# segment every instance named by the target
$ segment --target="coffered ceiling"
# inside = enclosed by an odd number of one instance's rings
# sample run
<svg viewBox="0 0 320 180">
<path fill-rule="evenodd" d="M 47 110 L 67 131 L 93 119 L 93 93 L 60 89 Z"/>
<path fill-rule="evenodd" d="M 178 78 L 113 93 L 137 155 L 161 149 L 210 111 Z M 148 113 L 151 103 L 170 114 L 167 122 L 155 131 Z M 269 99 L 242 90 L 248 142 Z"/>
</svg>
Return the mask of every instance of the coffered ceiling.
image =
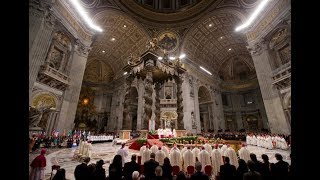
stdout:
<svg viewBox="0 0 320 180">
<path fill-rule="evenodd" d="M 156 37 L 163 32 L 172 32 L 177 35 L 178 44 L 177 53 L 185 53 L 188 59 L 209 70 L 218 73 L 227 79 L 236 79 L 237 73 L 231 73 L 239 70 L 233 68 L 238 65 L 232 61 L 238 61 L 246 67 L 241 69 L 246 69 L 249 73 L 254 72 L 252 59 L 246 47 L 246 37 L 242 34 L 234 32 L 236 26 L 242 23 L 248 14 L 256 5 L 257 0 L 205 0 L 199 1 L 184 9 L 179 9 L 179 11 L 167 13 L 157 11 L 153 11 L 135 0 L 82 0 L 82 4 L 94 20 L 104 31 L 94 37 L 92 48 L 88 58 L 89 63 L 96 60 L 100 63 L 87 64 L 86 74 L 91 69 L 97 69 L 96 66 L 101 66 L 102 72 L 99 76 L 103 77 L 107 74 L 111 77 L 124 72 L 120 71 L 125 66 L 130 55 L 138 56 L 146 50 L 146 44 L 151 38 Z M 93 73 L 88 77 L 94 77 Z"/>
</svg>

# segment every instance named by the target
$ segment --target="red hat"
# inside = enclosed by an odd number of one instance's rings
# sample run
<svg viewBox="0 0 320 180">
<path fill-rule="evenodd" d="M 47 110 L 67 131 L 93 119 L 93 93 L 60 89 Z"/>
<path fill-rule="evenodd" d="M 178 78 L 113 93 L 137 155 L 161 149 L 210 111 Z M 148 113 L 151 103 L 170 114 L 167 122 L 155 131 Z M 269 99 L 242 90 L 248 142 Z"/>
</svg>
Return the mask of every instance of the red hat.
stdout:
<svg viewBox="0 0 320 180">
<path fill-rule="evenodd" d="M 187 146 L 187 149 L 191 149 L 191 147 L 189 146 Z"/>
<path fill-rule="evenodd" d="M 158 150 L 161 150 L 161 147 L 158 147 Z"/>
<path fill-rule="evenodd" d="M 41 154 L 45 154 L 46 152 L 46 148 L 44 148 L 41 150 Z"/>
<path fill-rule="evenodd" d="M 242 143 L 242 147 L 245 147 L 246 145 L 246 143 Z"/>
<path fill-rule="evenodd" d="M 219 145 L 218 144 L 214 144 L 214 147 L 217 148 L 218 148 Z"/>
<path fill-rule="evenodd" d="M 206 149 L 204 148 L 206 147 L 202 146 L 202 150 Z"/>
</svg>

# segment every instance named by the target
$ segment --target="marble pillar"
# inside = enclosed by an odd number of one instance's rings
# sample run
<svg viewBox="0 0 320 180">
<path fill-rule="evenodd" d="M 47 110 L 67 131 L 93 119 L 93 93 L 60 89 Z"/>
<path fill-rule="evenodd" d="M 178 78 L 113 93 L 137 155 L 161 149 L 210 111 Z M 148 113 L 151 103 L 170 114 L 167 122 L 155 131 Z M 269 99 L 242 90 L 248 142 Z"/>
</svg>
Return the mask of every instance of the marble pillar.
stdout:
<svg viewBox="0 0 320 180">
<path fill-rule="evenodd" d="M 144 119 L 142 120 L 142 124 L 141 129 L 144 130 L 148 130 L 149 120 L 151 119 L 152 113 L 152 108 L 153 100 L 152 95 L 153 91 L 153 87 L 152 72 L 147 72 L 145 80 L 145 84 L 144 101 L 145 101 L 144 108 Z"/>
<path fill-rule="evenodd" d="M 183 81 L 182 77 L 176 76 L 175 79 L 175 81 L 177 85 L 177 115 L 178 113 L 177 121 L 177 125 L 178 125 L 177 129 L 182 130 L 186 129 L 184 128 L 183 115 L 184 115 L 183 108 L 183 104 L 182 89 L 182 85 Z"/>
<path fill-rule="evenodd" d="M 198 84 L 196 83 L 194 83 L 194 115 L 197 127 L 197 133 L 201 133 L 201 129 L 200 116 L 199 101 L 198 94 Z"/>
<path fill-rule="evenodd" d="M 161 127 L 160 118 L 160 95 L 161 85 L 160 83 L 156 83 L 155 86 L 155 112 L 154 110 L 155 114 L 155 130 L 160 129 L 158 128 L 164 128 L 162 127 Z"/>
<path fill-rule="evenodd" d="M 272 62 L 272 57 L 270 53 L 269 48 L 265 41 L 262 41 L 250 46 L 250 50 L 253 60 L 256 71 L 259 84 L 268 120 L 271 133 L 277 133 L 290 134 L 291 132 L 290 126 L 286 119 L 285 114 L 280 96 L 278 91 L 272 84 L 272 71 L 271 67 L 270 62 Z"/>
<path fill-rule="evenodd" d="M 80 92 L 82 84 L 83 77 L 87 61 L 88 53 L 88 52 L 90 48 L 85 46 L 80 42 L 78 41 L 75 45 L 74 50 L 72 56 L 72 62 L 70 70 L 70 82 L 69 86 L 66 91 L 65 91 L 61 108 L 60 117 L 59 115 L 58 129 L 73 129 L 74 125 L 74 120 L 78 103 L 79 99 Z"/>
</svg>

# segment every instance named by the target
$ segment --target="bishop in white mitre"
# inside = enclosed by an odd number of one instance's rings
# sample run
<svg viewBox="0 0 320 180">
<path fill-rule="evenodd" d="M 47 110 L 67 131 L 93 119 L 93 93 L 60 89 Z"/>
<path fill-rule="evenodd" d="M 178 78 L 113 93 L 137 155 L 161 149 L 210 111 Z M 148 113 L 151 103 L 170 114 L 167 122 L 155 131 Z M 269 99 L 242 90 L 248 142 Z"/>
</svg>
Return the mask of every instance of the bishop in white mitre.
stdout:
<svg viewBox="0 0 320 180">
<path fill-rule="evenodd" d="M 205 150 L 211 155 L 212 151 L 212 146 L 210 144 L 206 143 L 204 146 Z"/>
<path fill-rule="evenodd" d="M 225 156 L 225 153 L 227 149 L 228 148 L 226 144 L 223 144 L 220 150 L 221 150 L 221 155 L 224 156 Z"/>
<path fill-rule="evenodd" d="M 238 158 L 236 153 L 234 149 L 229 145 L 227 146 L 229 146 L 225 152 L 225 156 L 228 157 L 229 157 L 230 161 L 230 164 L 235 166 L 237 169 L 239 165 L 238 162 Z"/>
<path fill-rule="evenodd" d="M 145 161 L 143 158 L 143 152 L 147 147 L 145 143 L 140 149 L 139 155 L 141 156 L 141 163 Z"/>
<path fill-rule="evenodd" d="M 155 159 L 158 163 L 159 161 L 159 165 L 162 166 L 164 162 L 164 159 L 166 156 L 164 152 L 161 147 L 159 147 L 157 152 L 155 154 Z"/>
<path fill-rule="evenodd" d="M 143 163 L 147 161 L 151 159 L 150 158 L 151 151 L 148 147 L 147 145 L 146 148 L 142 153 L 141 164 L 145 164 Z"/>
<path fill-rule="evenodd" d="M 181 158 L 183 158 L 183 156 L 184 152 L 188 149 L 187 148 L 186 146 L 182 148 L 181 151 Z"/>
<path fill-rule="evenodd" d="M 241 159 L 243 159 L 247 164 L 248 160 L 250 160 L 250 153 L 248 149 L 246 148 L 246 144 L 243 143 L 241 148 L 240 148 L 238 152 L 240 160 Z"/>
<path fill-rule="evenodd" d="M 175 166 L 176 165 L 180 167 L 181 170 L 182 168 L 182 162 L 180 150 L 176 147 L 176 146 L 172 148 L 169 155 L 170 162 L 172 166 Z"/>
<path fill-rule="evenodd" d="M 195 159 L 194 154 L 191 150 L 190 146 L 188 146 L 186 151 L 184 152 L 183 157 L 183 169 L 186 173 L 187 171 L 187 167 L 190 166 L 195 166 Z"/>
<path fill-rule="evenodd" d="M 202 149 L 200 153 L 198 155 L 199 162 L 202 164 L 202 171 L 204 171 L 206 165 L 211 165 L 210 155 L 209 154 L 205 149 L 205 147 L 202 147 Z"/>
<path fill-rule="evenodd" d="M 154 145 L 152 145 L 150 149 L 152 153 L 156 153 L 158 151 L 158 147 L 155 143 Z"/>
<path fill-rule="evenodd" d="M 167 158 L 168 157 L 169 159 L 169 151 L 167 147 L 166 146 L 162 146 L 162 152 L 163 150 Z"/>
<path fill-rule="evenodd" d="M 219 149 L 218 148 L 218 144 L 215 144 L 211 154 L 212 168 L 212 172 L 216 177 L 220 171 L 220 166 L 223 165 L 223 161 L 221 153 Z"/>
<path fill-rule="evenodd" d="M 200 152 L 200 151 L 199 147 L 198 149 L 196 145 L 192 150 L 192 151 L 194 155 L 195 161 L 196 161 L 200 158 L 198 156 Z"/>
</svg>

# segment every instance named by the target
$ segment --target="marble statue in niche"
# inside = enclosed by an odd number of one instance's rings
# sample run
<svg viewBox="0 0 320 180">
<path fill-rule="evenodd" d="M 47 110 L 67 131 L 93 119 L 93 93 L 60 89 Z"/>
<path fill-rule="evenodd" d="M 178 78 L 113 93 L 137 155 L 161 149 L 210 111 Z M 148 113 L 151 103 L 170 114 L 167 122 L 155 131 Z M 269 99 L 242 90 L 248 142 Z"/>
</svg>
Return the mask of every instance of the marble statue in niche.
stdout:
<svg viewBox="0 0 320 180">
<path fill-rule="evenodd" d="M 194 97 L 194 88 L 192 79 L 189 79 L 190 89 L 190 96 L 193 97 Z"/>
<path fill-rule="evenodd" d="M 194 112 L 191 112 L 191 119 L 192 125 L 192 129 L 196 129 L 197 127 L 196 122 L 194 116 Z"/>
</svg>

